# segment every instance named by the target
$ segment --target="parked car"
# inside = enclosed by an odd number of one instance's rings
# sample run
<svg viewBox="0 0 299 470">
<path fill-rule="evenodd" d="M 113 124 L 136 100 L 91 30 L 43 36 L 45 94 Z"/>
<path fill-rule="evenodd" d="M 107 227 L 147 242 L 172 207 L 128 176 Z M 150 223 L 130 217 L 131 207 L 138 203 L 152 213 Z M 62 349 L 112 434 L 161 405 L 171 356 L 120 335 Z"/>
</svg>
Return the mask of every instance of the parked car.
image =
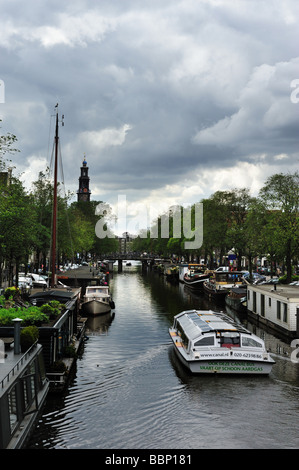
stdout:
<svg viewBox="0 0 299 470">
<path fill-rule="evenodd" d="M 40 275 L 32 273 L 30 275 L 32 279 L 33 287 L 47 287 L 47 283 L 44 277 Z"/>
<path fill-rule="evenodd" d="M 266 277 L 257 273 L 252 273 L 251 278 L 253 284 L 258 284 L 262 282 L 266 281 Z M 250 280 L 250 273 L 246 273 L 243 275 L 244 279 Z"/>
<path fill-rule="evenodd" d="M 18 287 L 24 289 L 31 289 L 33 285 L 32 283 L 32 279 L 29 277 L 19 276 L 18 279 Z"/>
</svg>

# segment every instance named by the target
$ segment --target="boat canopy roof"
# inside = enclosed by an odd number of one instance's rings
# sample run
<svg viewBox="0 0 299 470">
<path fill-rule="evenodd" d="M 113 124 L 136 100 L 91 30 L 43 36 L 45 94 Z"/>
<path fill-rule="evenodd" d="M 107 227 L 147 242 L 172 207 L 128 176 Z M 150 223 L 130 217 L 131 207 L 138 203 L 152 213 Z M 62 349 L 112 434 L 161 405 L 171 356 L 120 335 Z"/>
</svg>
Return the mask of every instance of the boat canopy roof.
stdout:
<svg viewBox="0 0 299 470">
<path fill-rule="evenodd" d="M 109 286 L 87 286 L 86 289 L 86 293 L 107 293 L 109 288 Z"/>
<path fill-rule="evenodd" d="M 241 325 L 236 323 L 228 316 L 220 312 L 191 310 L 182 312 L 175 317 L 175 319 L 181 326 L 186 335 L 192 340 L 205 333 L 219 332 L 224 332 L 228 331 L 231 332 L 251 334 L 250 332 Z"/>
</svg>

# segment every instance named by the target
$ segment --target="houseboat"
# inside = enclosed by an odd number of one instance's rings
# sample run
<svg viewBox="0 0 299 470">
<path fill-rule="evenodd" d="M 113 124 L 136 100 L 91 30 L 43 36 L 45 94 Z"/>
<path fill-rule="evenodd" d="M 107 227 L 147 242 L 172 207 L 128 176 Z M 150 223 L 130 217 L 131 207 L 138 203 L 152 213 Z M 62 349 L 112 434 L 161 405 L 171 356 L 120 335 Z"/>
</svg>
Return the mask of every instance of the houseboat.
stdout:
<svg viewBox="0 0 299 470">
<path fill-rule="evenodd" d="M 174 321 L 173 326 L 168 330 L 173 343 L 175 351 L 179 359 L 192 373 L 205 374 L 209 373 L 232 374 L 245 374 L 268 375 L 271 371 L 274 361 L 266 350 L 263 340 L 250 332 L 241 325 L 233 321 L 231 317 L 222 313 L 210 311 L 189 310 L 182 312 L 174 317 Z"/>
<path fill-rule="evenodd" d="M 6 337 L 0 338 L 0 445 L 0 449 L 19 449 L 23 447 L 29 438 L 35 427 L 36 423 L 44 404 L 49 388 L 49 382 L 46 376 L 42 351 L 42 346 L 36 342 L 23 353 L 17 345 L 18 341 L 15 335 L 12 337 Z"/>
<path fill-rule="evenodd" d="M 208 280 L 209 279 L 211 274 L 207 270 L 207 266 L 203 264 L 189 264 L 188 267 L 188 271 L 185 273 L 184 278 L 184 284 L 193 289 L 202 289 L 204 281 Z"/>
<path fill-rule="evenodd" d="M 232 288 L 243 285 L 243 273 L 240 271 L 229 271 L 227 272 L 215 271 L 213 275 L 210 279 L 204 281 L 203 286 L 205 294 L 217 301 L 217 300 L 224 301 L 226 296 Z"/>
<path fill-rule="evenodd" d="M 61 288 L 63 287 L 44 291 L 37 289 L 33 291 L 29 299 L 32 304 L 39 306 L 49 303 L 52 300 L 57 300 L 65 306 L 64 312 L 51 323 L 39 326 L 39 342 L 43 347 L 43 354 L 46 371 L 46 375 L 49 381 L 51 393 L 62 393 L 66 388 L 72 375 L 71 373 L 76 362 L 76 353 L 84 342 L 86 318 L 80 317 L 80 300 L 81 288 Z M 5 329 L 0 327 L 0 332 Z"/>
<path fill-rule="evenodd" d="M 252 285 L 248 283 L 247 290 L 247 305 L 248 313 L 251 318 L 259 323 L 266 325 L 268 328 L 284 337 L 297 338 L 299 334 L 299 286 L 294 285 L 272 284 Z"/>
</svg>

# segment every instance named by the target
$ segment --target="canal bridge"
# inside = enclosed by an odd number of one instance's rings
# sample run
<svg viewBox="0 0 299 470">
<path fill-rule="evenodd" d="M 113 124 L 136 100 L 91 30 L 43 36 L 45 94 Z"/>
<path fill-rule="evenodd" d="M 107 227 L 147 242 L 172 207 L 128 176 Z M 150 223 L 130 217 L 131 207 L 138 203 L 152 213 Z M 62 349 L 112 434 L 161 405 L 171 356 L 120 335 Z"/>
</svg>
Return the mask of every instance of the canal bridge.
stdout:
<svg viewBox="0 0 299 470">
<path fill-rule="evenodd" d="M 101 275 L 98 268 L 87 266 L 81 266 L 76 269 L 67 271 L 63 273 L 57 274 L 57 280 L 62 284 L 69 286 L 75 287 L 79 286 L 84 287 L 91 284 L 91 283 L 95 284 L 99 282 Z M 112 256 L 106 255 L 105 259 L 98 264 L 103 263 L 107 266 L 107 271 L 111 273 L 113 272 L 113 266 L 116 261 L 118 262 L 118 272 L 122 272 L 123 266 L 123 261 L 141 261 L 142 265 L 142 268 L 152 267 L 156 259 L 160 259 L 155 256 L 141 255 L 129 253 L 121 254 L 113 254 Z M 169 262 L 169 260 L 164 260 L 162 261 Z"/>
<path fill-rule="evenodd" d="M 123 261 L 141 261 L 142 265 L 143 268 L 148 267 L 152 267 L 154 263 L 157 258 L 157 256 L 151 255 L 142 255 L 131 253 L 121 253 L 115 255 L 109 256 L 105 258 L 104 262 L 108 262 L 109 267 L 109 271 L 113 269 L 113 265 L 117 260 L 118 264 L 118 272 L 121 272 L 122 270 L 123 265 Z"/>
</svg>

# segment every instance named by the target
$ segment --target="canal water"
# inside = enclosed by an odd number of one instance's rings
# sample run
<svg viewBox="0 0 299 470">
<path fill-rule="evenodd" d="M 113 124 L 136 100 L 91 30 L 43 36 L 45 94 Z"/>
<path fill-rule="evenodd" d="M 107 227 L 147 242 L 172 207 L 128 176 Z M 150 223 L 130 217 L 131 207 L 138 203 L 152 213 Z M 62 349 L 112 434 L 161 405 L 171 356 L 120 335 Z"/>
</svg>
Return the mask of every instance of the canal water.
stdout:
<svg viewBox="0 0 299 470">
<path fill-rule="evenodd" d="M 208 302 L 204 296 L 191 294 L 182 284 L 173 285 L 155 273 L 142 271 L 141 266 L 134 265 L 124 266 L 122 274 L 115 271 L 111 283 L 111 289 L 115 303 L 115 316 L 99 317 L 89 320 L 86 342 L 82 354 L 77 362 L 75 375 L 63 397 L 49 396 L 38 425 L 28 445 L 30 449 L 223 449 L 299 448 L 299 365 L 290 360 L 292 350 L 289 345 L 262 330 L 256 328 L 244 319 L 240 319 L 245 325 L 264 339 L 276 362 L 269 377 L 247 377 L 214 375 L 208 376 L 192 376 L 179 364 L 171 346 L 168 330 L 174 315 L 185 309 L 191 308 L 225 310 Z"/>
</svg>

